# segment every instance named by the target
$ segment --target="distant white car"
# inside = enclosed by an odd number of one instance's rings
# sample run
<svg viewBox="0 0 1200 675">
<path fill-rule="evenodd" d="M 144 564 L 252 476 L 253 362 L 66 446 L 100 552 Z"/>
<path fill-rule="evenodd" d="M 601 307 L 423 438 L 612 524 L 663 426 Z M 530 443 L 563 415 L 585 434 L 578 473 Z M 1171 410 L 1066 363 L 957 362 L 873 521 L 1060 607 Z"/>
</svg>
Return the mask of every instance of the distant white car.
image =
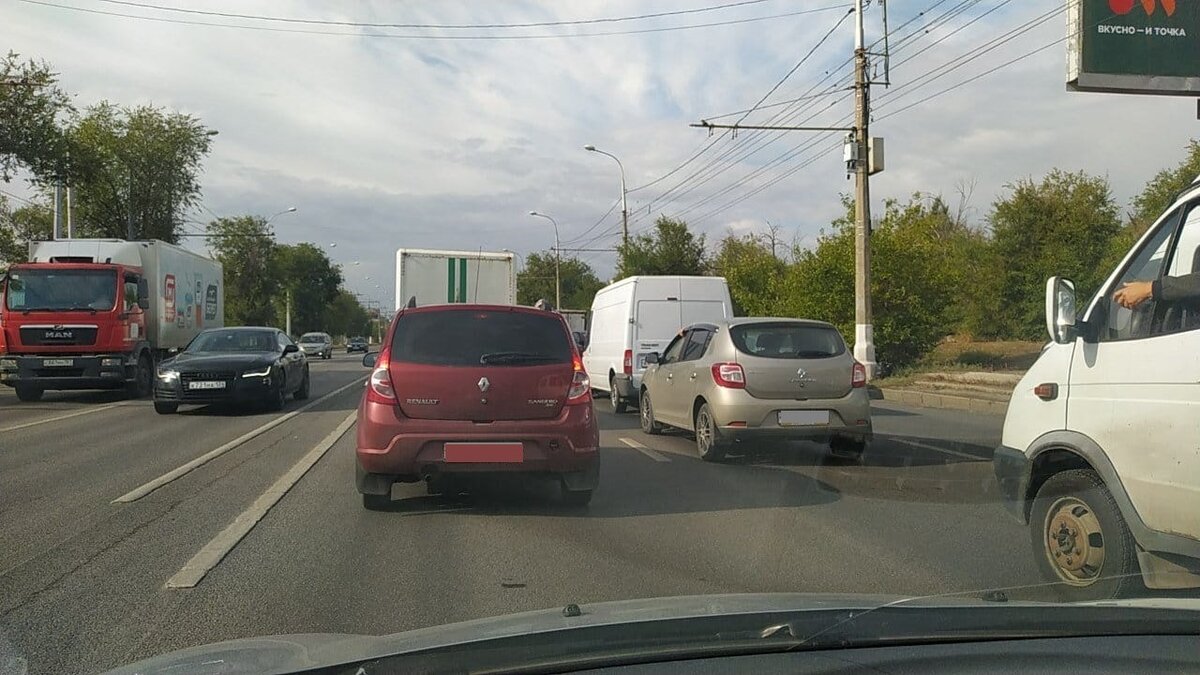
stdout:
<svg viewBox="0 0 1200 675">
<path fill-rule="evenodd" d="M 333 343 L 332 338 L 329 334 L 321 332 L 311 332 L 302 335 L 299 341 L 299 346 L 306 356 L 313 357 L 319 357 L 323 359 L 331 359 L 333 351 Z"/>
</svg>

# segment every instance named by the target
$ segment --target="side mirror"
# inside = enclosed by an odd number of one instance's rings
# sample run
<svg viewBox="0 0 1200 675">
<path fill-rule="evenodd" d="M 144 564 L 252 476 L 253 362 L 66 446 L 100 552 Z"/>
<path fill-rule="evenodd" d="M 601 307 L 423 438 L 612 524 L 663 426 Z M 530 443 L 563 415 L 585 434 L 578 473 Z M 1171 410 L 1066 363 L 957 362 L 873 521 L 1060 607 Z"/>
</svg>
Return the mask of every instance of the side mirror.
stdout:
<svg viewBox="0 0 1200 675">
<path fill-rule="evenodd" d="M 652 352 L 644 356 L 644 363 L 647 365 L 651 365 L 660 363 L 660 356 L 658 352 Z"/>
<path fill-rule="evenodd" d="M 368 353 L 363 356 L 362 361 L 362 365 L 367 368 L 374 368 L 376 364 L 378 356 L 378 353 Z"/>
<path fill-rule="evenodd" d="M 1072 281 L 1057 276 L 1049 278 L 1046 285 L 1045 300 L 1046 326 L 1051 339 L 1057 344 L 1065 344 L 1074 340 L 1077 334 L 1076 327 L 1076 302 L 1075 287 Z"/>
<path fill-rule="evenodd" d="M 180 350 L 178 347 L 172 347 L 167 350 L 167 354 L 173 355 L 178 354 Z"/>
<path fill-rule="evenodd" d="M 138 279 L 137 286 L 137 304 L 139 308 L 145 310 L 150 308 L 150 302 L 148 281 L 144 277 Z"/>
<path fill-rule="evenodd" d="M 283 350 L 284 355 L 295 353 L 299 351 L 299 347 L 294 344 L 286 344 Z"/>
</svg>

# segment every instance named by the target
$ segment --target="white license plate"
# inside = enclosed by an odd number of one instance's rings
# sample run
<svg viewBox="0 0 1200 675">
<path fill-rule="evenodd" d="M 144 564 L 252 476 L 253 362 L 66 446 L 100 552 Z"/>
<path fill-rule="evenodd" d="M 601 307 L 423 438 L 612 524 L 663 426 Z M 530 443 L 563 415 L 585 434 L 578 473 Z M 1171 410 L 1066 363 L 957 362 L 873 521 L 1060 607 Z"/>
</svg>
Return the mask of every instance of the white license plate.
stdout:
<svg viewBox="0 0 1200 675">
<path fill-rule="evenodd" d="M 820 410 L 816 411 L 779 411 L 779 426 L 817 426 L 829 424 L 829 411 L 825 410 Z"/>
<path fill-rule="evenodd" d="M 73 359 L 43 359 L 43 367 L 69 367 L 73 366 Z"/>
<path fill-rule="evenodd" d="M 188 388 L 192 390 L 217 389 L 224 389 L 227 384 L 223 381 L 193 381 L 188 383 Z"/>
</svg>

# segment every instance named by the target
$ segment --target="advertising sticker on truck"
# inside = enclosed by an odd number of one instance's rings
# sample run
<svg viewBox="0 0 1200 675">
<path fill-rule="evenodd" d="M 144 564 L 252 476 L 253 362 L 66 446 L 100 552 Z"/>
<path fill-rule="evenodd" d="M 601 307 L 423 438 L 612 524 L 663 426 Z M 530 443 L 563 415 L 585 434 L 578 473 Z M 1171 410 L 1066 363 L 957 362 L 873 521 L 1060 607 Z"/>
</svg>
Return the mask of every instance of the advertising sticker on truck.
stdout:
<svg viewBox="0 0 1200 675">
<path fill-rule="evenodd" d="M 176 314 L 175 307 L 176 286 L 175 283 L 175 276 L 172 274 L 167 274 L 164 278 L 165 321 L 169 323 L 174 323 Z"/>
<path fill-rule="evenodd" d="M 214 284 L 208 284 L 205 295 L 205 312 L 204 314 L 205 320 L 211 321 L 216 319 L 217 311 L 217 286 Z"/>
</svg>

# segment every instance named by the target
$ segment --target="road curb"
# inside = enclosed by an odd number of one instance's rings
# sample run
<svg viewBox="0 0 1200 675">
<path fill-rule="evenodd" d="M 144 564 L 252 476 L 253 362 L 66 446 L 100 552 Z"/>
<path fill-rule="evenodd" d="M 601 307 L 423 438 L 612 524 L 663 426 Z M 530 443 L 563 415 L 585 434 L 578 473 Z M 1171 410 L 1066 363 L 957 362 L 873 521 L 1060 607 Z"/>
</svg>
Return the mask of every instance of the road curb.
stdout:
<svg viewBox="0 0 1200 675">
<path fill-rule="evenodd" d="M 885 400 L 930 408 L 964 410 L 964 411 L 1003 415 L 1007 410 L 1008 402 L 911 390 L 887 388 L 878 388 L 878 397 Z"/>
</svg>

